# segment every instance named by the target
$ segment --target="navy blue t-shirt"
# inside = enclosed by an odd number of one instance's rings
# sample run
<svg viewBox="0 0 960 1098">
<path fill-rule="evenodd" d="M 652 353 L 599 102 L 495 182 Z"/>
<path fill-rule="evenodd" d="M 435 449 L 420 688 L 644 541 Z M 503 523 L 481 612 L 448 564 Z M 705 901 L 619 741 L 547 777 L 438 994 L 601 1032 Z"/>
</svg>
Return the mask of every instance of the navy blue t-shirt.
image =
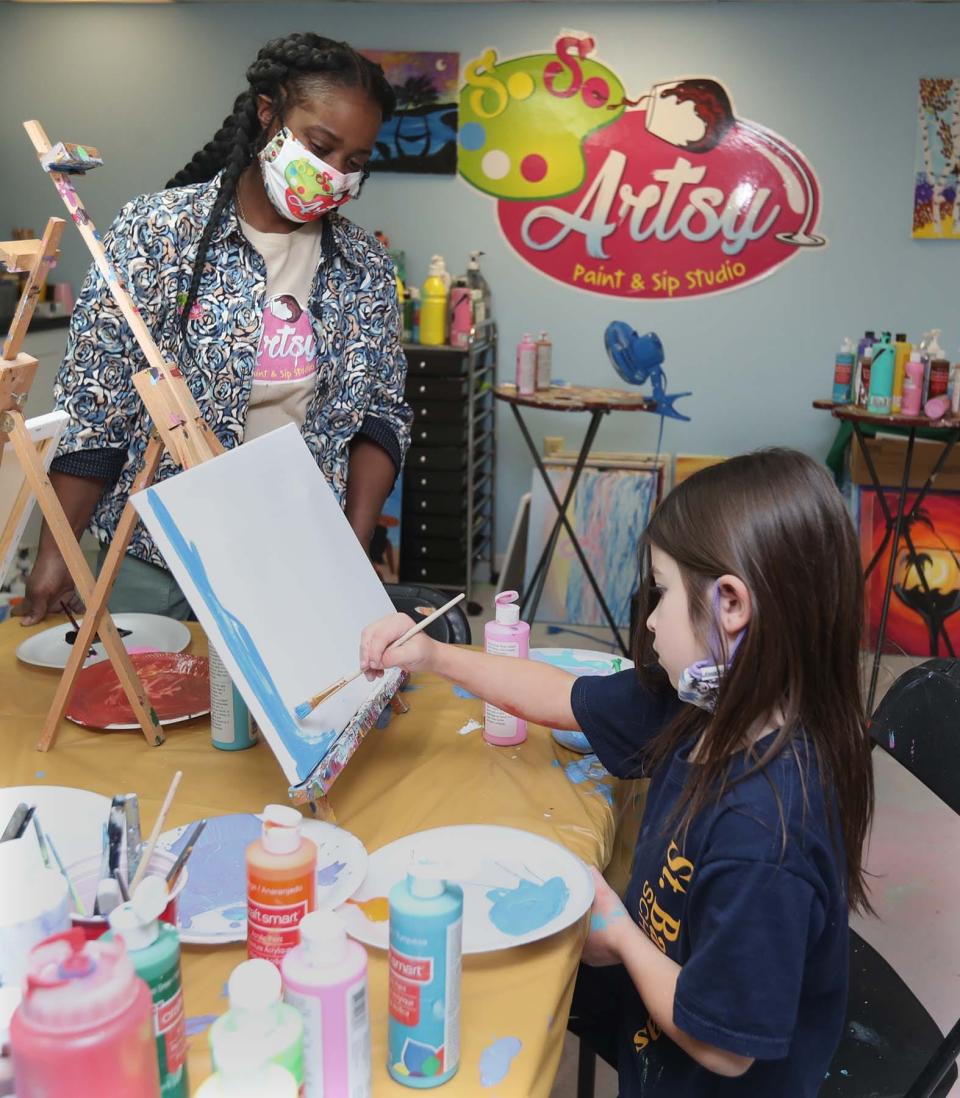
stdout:
<svg viewBox="0 0 960 1098">
<path fill-rule="evenodd" d="M 680 968 L 672 1021 L 695 1039 L 756 1060 L 739 1078 L 723 1078 L 702 1067 L 658 1029 L 622 965 L 585 972 L 590 979 L 607 982 L 607 993 L 618 998 L 618 1064 L 621 1098 L 729 1096 L 756 1098 L 811 1098 L 818 1093 L 842 1033 L 847 997 L 848 916 L 842 839 L 831 840 L 831 816 L 822 794 L 815 756 L 802 738 L 798 745 L 803 771 L 789 748 L 761 772 L 745 778 L 693 820 L 683 840 L 672 815 L 690 768 L 689 743 L 653 773 L 625 902 L 630 916 Z M 577 678 L 572 691 L 573 712 L 603 765 L 617 777 L 638 775 L 638 751 L 677 713 L 680 705 L 675 694 L 649 693 L 631 669 L 606 678 Z M 733 777 L 747 769 L 743 752 L 733 758 Z M 780 797 L 787 838 L 786 847 L 775 791 Z"/>
</svg>

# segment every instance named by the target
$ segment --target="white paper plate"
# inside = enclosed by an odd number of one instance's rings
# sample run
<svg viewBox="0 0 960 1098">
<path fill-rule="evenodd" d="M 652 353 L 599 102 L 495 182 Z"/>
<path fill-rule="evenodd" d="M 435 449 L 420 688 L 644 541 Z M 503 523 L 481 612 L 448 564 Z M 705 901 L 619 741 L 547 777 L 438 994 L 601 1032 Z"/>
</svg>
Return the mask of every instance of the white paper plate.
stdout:
<svg viewBox="0 0 960 1098">
<path fill-rule="evenodd" d="M 181 941 L 190 944 L 218 944 L 246 940 L 246 888 L 245 851 L 250 843 L 261 835 L 261 818 L 253 814 L 233 814 L 224 816 L 210 817 L 188 861 L 190 877 L 180 898 L 178 924 Z M 367 871 L 367 852 L 361 841 L 351 833 L 326 822 L 305 819 L 301 832 L 318 846 L 317 881 L 317 910 L 326 910 L 341 904 L 359 888 Z M 160 844 L 178 854 L 193 823 L 170 830 L 160 836 Z"/>
<path fill-rule="evenodd" d="M 122 638 L 126 649 L 146 649 L 175 653 L 182 651 L 190 644 L 191 633 L 184 623 L 164 616 L 138 613 L 112 615 L 117 628 L 131 632 Z M 17 648 L 16 655 L 21 661 L 35 666 L 64 669 L 73 650 L 64 638 L 74 627 L 68 622 L 29 636 Z M 85 668 L 108 659 L 106 651 L 100 642 L 91 646 L 95 654 L 88 657 L 84 664 Z"/>
<path fill-rule="evenodd" d="M 6 825 L 17 805 L 22 802 L 35 805 L 43 831 L 52 837 L 58 854 L 65 866 L 100 854 L 102 845 L 102 827 L 108 823 L 111 799 L 94 792 L 72 787 L 38 785 L 0 788 L 0 833 Z M 25 836 L 33 834 L 32 824 Z"/>
<path fill-rule="evenodd" d="M 635 667 L 633 661 L 616 654 L 569 648 L 536 648 L 530 650 L 529 658 L 552 665 L 577 676 L 604 676 Z M 552 729 L 553 738 L 564 747 L 585 755 L 593 751 L 586 736 L 580 731 Z"/>
<path fill-rule="evenodd" d="M 354 896 L 340 908 L 351 936 L 368 945 L 386 950 L 389 944 L 387 900 L 391 888 L 404 877 L 412 858 L 451 865 L 451 880 L 460 866 L 465 877 L 456 879 L 464 890 L 463 953 L 482 953 L 508 948 L 549 937 L 575 922 L 592 906 L 595 888 L 587 866 L 563 846 L 536 834 L 517 829 L 492 825 L 459 825 L 427 830 L 397 840 L 371 854 L 366 880 Z"/>
</svg>

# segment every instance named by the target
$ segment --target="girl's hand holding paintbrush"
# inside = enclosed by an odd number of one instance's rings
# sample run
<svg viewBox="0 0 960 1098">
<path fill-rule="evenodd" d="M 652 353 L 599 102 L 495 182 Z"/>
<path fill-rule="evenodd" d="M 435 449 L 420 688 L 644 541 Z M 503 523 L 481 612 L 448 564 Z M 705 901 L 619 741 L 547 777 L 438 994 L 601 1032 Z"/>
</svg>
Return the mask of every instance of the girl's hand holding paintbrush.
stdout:
<svg viewBox="0 0 960 1098">
<path fill-rule="evenodd" d="M 486 654 L 458 645 L 438 642 L 421 633 L 399 645 L 394 643 L 407 632 L 412 620 L 404 614 L 392 614 L 367 627 L 361 637 L 360 666 L 367 679 L 372 680 L 382 675 L 385 669 L 399 667 L 411 672 L 420 671 L 436 673 L 460 685 L 476 696 L 504 710 L 548 727 L 576 730 L 578 725 L 571 706 L 571 690 L 576 677 L 546 663 Z"/>
</svg>

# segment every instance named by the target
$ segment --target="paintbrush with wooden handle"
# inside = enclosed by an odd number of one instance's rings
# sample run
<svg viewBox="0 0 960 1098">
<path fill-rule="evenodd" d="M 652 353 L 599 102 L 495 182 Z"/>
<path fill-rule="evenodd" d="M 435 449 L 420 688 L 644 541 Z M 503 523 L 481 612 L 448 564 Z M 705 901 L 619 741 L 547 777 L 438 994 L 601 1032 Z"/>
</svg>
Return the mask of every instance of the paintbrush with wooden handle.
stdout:
<svg viewBox="0 0 960 1098">
<path fill-rule="evenodd" d="M 295 708 L 294 713 L 298 720 L 304 720 L 320 704 L 352 682 L 364 672 L 359 667 L 354 673 L 337 681 Z M 432 623 L 465 598 L 465 594 L 461 593 L 413 626 L 405 633 L 390 644 L 387 648 L 395 648 L 401 646 Z"/>
</svg>

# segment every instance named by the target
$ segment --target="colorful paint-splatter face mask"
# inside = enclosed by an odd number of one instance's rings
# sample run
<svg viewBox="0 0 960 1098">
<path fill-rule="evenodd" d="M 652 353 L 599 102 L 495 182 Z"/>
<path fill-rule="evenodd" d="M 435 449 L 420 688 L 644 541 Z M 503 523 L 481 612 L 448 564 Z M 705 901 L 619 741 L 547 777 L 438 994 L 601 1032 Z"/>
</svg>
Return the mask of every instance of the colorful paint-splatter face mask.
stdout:
<svg viewBox="0 0 960 1098">
<path fill-rule="evenodd" d="M 299 223 L 307 223 L 317 220 L 330 210 L 337 208 L 358 194 L 364 172 L 342 173 L 312 153 L 284 126 L 267 144 L 258 156 L 266 193 L 275 209 L 286 219 Z"/>
<path fill-rule="evenodd" d="M 709 659 L 698 661 L 682 671 L 677 686 L 678 697 L 682 700 L 710 712 L 714 710 L 717 702 L 721 680 L 731 664 L 746 630 L 742 630 L 734 638 L 731 645 L 727 664 L 721 664 Z M 713 596 L 714 623 L 711 629 L 711 651 L 722 652 L 719 629 L 720 601 L 719 588 L 715 586 Z"/>
</svg>

